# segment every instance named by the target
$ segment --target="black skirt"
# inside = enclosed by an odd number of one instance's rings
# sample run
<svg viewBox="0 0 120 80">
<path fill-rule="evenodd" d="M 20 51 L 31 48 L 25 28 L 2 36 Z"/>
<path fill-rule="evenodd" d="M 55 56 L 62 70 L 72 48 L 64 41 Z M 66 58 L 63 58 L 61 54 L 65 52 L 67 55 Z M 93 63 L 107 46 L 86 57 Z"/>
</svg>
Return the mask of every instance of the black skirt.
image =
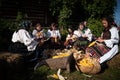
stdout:
<svg viewBox="0 0 120 80">
<path fill-rule="evenodd" d="M 8 50 L 13 53 L 28 53 L 27 46 L 23 45 L 25 44 L 18 42 L 14 42 L 16 43 L 13 43 L 10 45 Z"/>
</svg>

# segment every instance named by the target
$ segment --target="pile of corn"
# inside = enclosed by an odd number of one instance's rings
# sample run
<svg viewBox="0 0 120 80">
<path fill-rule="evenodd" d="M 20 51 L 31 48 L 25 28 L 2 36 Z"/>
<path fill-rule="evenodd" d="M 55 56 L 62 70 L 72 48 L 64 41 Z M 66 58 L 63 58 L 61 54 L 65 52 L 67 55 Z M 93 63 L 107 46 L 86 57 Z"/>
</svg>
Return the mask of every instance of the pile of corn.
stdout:
<svg viewBox="0 0 120 80">
<path fill-rule="evenodd" d="M 101 68 L 100 63 L 94 58 L 84 58 L 81 60 L 77 61 L 77 63 L 78 67 L 77 67 L 81 72 L 91 74 L 95 74 L 99 72 L 100 72 Z"/>
<path fill-rule="evenodd" d="M 91 67 L 92 66 L 93 68 L 94 65 L 89 59 L 85 58 L 80 61 L 79 62 L 80 65 L 85 66 Z"/>
</svg>

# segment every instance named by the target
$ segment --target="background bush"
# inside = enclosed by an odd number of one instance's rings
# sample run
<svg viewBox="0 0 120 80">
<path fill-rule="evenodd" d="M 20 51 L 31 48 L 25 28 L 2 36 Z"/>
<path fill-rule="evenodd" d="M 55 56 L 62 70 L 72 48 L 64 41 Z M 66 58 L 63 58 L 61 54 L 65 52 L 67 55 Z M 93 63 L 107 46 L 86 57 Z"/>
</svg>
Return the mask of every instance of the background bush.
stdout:
<svg viewBox="0 0 120 80">
<path fill-rule="evenodd" d="M 100 37 L 103 30 L 103 27 L 100 19 L 90 18 L 88 20 L 88 26 L 90 29 L 92 33 L 93 34 L 97 37 Z"/>
</svg>

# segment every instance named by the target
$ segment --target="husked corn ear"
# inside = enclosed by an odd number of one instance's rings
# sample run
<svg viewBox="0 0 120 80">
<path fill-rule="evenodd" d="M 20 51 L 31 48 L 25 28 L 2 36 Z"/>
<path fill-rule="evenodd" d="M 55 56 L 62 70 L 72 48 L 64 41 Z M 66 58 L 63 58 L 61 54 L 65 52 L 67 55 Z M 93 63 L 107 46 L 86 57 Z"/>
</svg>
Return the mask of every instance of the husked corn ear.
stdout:
<svg viewBox="0 0 120 80">
<path fill-rule="evenodd" d="M 58 58 L 65 57 L 71 55 L 68 53 L 63 53 L 56 56 L 51 57 L 53 58 Z"/>
<path fill-rule="evenodd" d="M 97 41 L 94 41 L 87 46 L 89 47 L 93 46 L 96 42 Z"/>
<path fill-rule="evenodd" d="M 80 61 L 79 60 L 79 64 L 83 66 L 93 66 L 93 63 L 88 60 L 90 59 L 84 59 Z"/>
<path fill-rule="evenodd" d="M 57 74 L 53 74 L 53 78 L 58 79 L 59 79 L 58 75 Z"/>
</svg>

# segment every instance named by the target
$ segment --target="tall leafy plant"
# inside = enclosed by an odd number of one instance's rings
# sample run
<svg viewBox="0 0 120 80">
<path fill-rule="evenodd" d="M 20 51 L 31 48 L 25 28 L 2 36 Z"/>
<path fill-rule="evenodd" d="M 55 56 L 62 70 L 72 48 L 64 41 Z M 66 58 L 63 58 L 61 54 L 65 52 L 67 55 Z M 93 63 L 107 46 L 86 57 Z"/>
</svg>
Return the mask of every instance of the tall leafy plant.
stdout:
<svg viewBox="0 0 120 80">
<path fill-rule="evenodd" d="M 74 7 L 74 5 L 77 0 L 52 0 L 50 6 L 50 11 L 52 11 L 53 16 L 58 16 L 58 22 L 60 27 L 64 27 L 65 28 L 68 24 L 68 20 L 72 14 L 72 10 Z"/>
<path fill-rule="evenodd" d="M 106 15 L 113 15 L 114 11 L 115 6 L 114 8 L 115 5 L 116 7 L 116 0 L 81 0 L 81 4 L 83 5 L 85 10 L 87 11 L 90 16 L 90 17 L 95 18 L 101 18 L 101 16 Z"/>
<path fill-rule="evenodd" d="M 58 22 L 60 29 L 62 35 L 65 36 L 67 32 L 67 30 L 66 30 L 69 24 L 69 19 L 72 14 L 73 9 L 72 11 L 73 7 L 74 9 L 74 4 L 75 4 L 77 0 L 52 0 L 50 6 L 50 11 L 52 11 L 53 16 L 58 16 L 57 19 L 58 17 Z"/>
<path fill-rule="evenodd" d="M 90 18 L 88 20 L 88 26 L 90 29 L 92 33 L 93 34 L 95 35 L 93 36 L 100 37 L 103 30 L 103 28 L 102 23 L 100 19 Z"/>
</svg>

